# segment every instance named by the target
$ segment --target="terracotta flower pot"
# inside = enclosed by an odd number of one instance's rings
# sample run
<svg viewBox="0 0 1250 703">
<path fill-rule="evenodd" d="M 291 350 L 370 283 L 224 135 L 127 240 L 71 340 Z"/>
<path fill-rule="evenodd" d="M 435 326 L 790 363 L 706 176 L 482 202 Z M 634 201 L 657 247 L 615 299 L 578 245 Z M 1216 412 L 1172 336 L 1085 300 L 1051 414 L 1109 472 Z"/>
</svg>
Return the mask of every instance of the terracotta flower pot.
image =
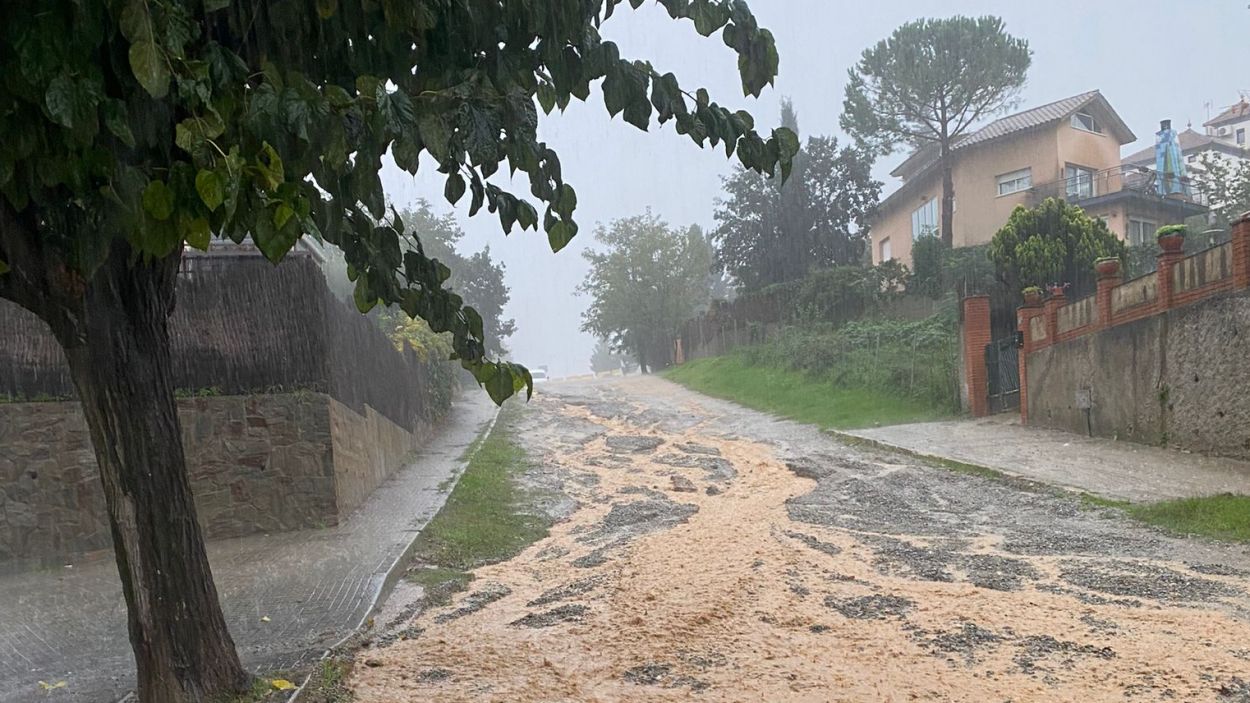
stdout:
<svg viewBox="0 0 1250 703">
<path fill-rule="evenodd" d="M 1121 266 L 1120 258 L 1110 258 L 1100 259 L 1095 262 L 1095 269 L 1100 278 L 1106 278 L 1113 277 L 1119 274 Z"/>
<path fill-rule="evenodd" d="M 1048 287 L 1048 291 L 1052 297 L 1058 298 L 1060 297 L 1064 297 L 1065 295 L 1066 286 L 1062 285 L 1052 285 Z"/>
<path fill-rule="evenodd" d="M 1041 304 L 1043 296 L 1042 291 L 1038 290 L 1027 290 L 1023 292 L 1023 299 L 1026 306 L 1036 306 Z"/>
<path fill-rule="evenodd" d="M 1164 235 L 1157 238 L 1157 242 L 1164 253 L 1179 253 L 1183 251 L 1185 239 L 1185 234 L 1177 232 Z"/>
</svg>

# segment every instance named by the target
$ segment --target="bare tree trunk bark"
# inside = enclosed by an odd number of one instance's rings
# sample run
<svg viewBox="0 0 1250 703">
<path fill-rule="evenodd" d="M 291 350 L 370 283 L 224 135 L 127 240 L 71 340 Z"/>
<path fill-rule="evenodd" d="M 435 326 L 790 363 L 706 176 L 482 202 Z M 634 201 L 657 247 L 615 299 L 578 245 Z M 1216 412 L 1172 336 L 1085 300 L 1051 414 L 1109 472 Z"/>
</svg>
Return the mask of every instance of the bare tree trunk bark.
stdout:
<svg viewBox="0 0 1250 703">
<path fill-rule="evenodd" d="M 137 665 L 139 697 L 146 703 L 196 703 L 247 689 L 251 678 L 242 666 L 226 625 L 212 578 L 188 478 L 174 394 L 167 322 L 172 306 L 179 256 L 155 262 L 136 261 L 126 244 L 117 243 L 107 261 L 87 284 L 76 325 L 52 326 L 64 348 L 92 438 L 108 508 L 116 560 L 128 609 L 129 633 Z"/>
<path fill-rule="evenodd" d="M 953 219 L 955 198 L 951 159 L 949 146 L 944 139 L 941 146 L 942 192 L 941 215 L 941 233 L 942 241 L 948 246 L 953 246 Z"/>
</svg>

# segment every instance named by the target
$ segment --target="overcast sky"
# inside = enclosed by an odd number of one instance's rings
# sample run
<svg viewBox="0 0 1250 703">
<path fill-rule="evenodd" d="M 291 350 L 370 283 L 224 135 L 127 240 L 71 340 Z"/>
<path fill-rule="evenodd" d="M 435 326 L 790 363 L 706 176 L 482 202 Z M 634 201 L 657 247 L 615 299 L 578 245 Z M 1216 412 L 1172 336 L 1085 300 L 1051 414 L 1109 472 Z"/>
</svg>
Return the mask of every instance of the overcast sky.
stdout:
<svg viewBox="0 0 1250 703">
<path fill-rule="evenodd" d="M 1020 107 L 1033 106 L 1099 88 L 1140 140 L 1122 153 L 1150 144 L 1160 119 L 1171 118 L 1179 129 L 1191 120 L 1199 132 L 1210 111 L 1237 101 L 1238 91 L 1250 89 L 1247 0 L 1109 0 L 1094 3 L 1076 0 L 939 2 L 935 1 L 748 0 L 760 23 L 774 33 L 782 62 L 776 84 L 757 100 L 743 99 L 734 55 L 718 38 L 701 38 L 689 22 L 673 22 L 661 8 L 649 2 L 637 12 L 617 11 L 602 32 L 621 46 L 623 56 L 651 61 L 660 72 L 674 71 L 687 90 L 705 86 L 722 105 L 750 110 L 762 132 L 777 124 L 781 97 L 793 99 L 803 135 L 836 134 L 847 72 L 865 47 L 888 35 L 899 24 L 924 16 L 999 14 L 1013 35 L 1029 40 L 1034 56 Z M 471 250 L 487 246 L 505 264 L 513 298 L 508 310 L 519 328 L 509 342 L 515 360 L 531 366 L 548 365 L 553 376 L 587 373 L 594 339 L 578 330 L 587 301 L 574 292 L 588 270 L 579 252 L 591 244 L 595 224 L 652 210 L 674 225 L 698 224 L 710 230 L 721 179 L 732 167 L 722 151 L 701 150 L 672 130 L 672 123 L 645 133 L 608 115 L 597 93 L 587 104 L 575 103 L 564 113 L 542 118 L 541 136 L 560 153 L 565 179 L 578 189 L 580 236 L 564 251 L 552 255 L 543 233 L 515 231 L 505 239 L 496 217 L 484 211 L 468 219 L 466 196 L 457 212 Z M 443 183 L 427 162 L 416 179 L 390 166 L 382 177 L 391 202 L 400 208 L 424 196 L 440 211 L 452 210 L 442 198 Z M 898 185 L 886 174 L 902 157 L 897 155 L 876 165 L 887 194 Z M 528 185 L 515 183 L 517 193 L 528 195 Z"/>
</svg>

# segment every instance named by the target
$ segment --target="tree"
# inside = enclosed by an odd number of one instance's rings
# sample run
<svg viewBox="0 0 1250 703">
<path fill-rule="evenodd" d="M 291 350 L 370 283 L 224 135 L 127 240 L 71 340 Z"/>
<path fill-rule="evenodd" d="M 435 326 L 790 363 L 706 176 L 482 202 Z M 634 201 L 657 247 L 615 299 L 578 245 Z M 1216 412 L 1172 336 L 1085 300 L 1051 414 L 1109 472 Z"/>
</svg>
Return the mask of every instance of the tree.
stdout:
<svg viewBox="0 0 1250 703">
<path fill-rule="evenodd" d="M 586 279 L 579 287 L 579 292 L 591 296 L 591 304 L 583 316 L 583 330 L 610 341 L 615 350 L 633 353 L 643 373 L 672 364 L 672 344 L 679 326 L 710 300 L 710 280 L 707 274 L 712 262 L 712 251 L 698 227 L 681 230 L 672 228 L 649 212 L 644 215 L 615 220 L 607 227 L 600 225 L 595 236 L 606 251 L 586 250 L 583 254 L 592 267 Z"/>
<path fill-rule="evenodd" d="M 1209 151 L 1201 154 L 1198 160 L 1199 168 L 1192 169 L 1190 175 L 1196 190 L 1203 198 L 1210 208 L 1212 219 L 1211 224 L 1226 231 L 1230 229 L 1231 223 L 1244 213 L 1250 211 L 1250 161 L 1228 159 Z"/>
<path fill-rule="evenodd" d="M 445 197 L 454 204 L 468 195 L 471 215 L 486 206 L 504 228 L 543 229 L 553 250 L 562 248 L 575 236 L 576 191 L 562 179 L 559 156 L 536 136 L 539 115 L 589 97 L 592 84 L 600 85 L 608 112 L 641 129 L 671 121 L 697 144 L 722 145 L 746 167 L 787 172 L 798 140 L 785 129 L 761 138 L 747 113 L 730 111 L 642 61 L 628 61 L 599 32 L 621 0 L 311 1 L 52 0 L 3 3 L 0 19 L 0 295 L 29 309 L 46 321 L 64 349 L 100 466 L 143 701 L 203 701 L 248 685 L 218 604 L 187 479 L 174 398 L 167 323 L 183 248 L 205 248 L 213 236 L 250 240 L 275 263 L 306 235 L 342 250 L 358 307 L 393 306 L 450 336 L 455 355 L 497 402 L 533 385 L 525 368 L 487 358 L 482 316 L 443 286 L 450 271 L 415 248 L 406 249 L 402 219 L 386 212 L 379 172 L 385 154 L 412 173 L 423 162 L 446 176 Z M 740 0 L 660 0 L 674 19 L 690 19 L 701 35 L 719 35 L 737 55 L 744 93 L 755 96 L 774 79 L 778 63 L 774 41 Z M 523 173 L 538 207 L 488 181 L 504 164 Z"/>
<path fill-rule="evenodd" d="M 484 340 L 487 354 L 497 358 L 507 354 L 505 340 L 515 332 L 515 320 L 503 318 L 503 310 L 510 299 L 510 291 L 505 282 L 505 266 L 492 260 L 489 247 L 465 257 L 459 252 L 464 234 L 451 213 L 441 216 L 434 214 L 428 201 L 421 199 L 411 208 L 403 210 L 400 215 L 415 239 L 411 246 L 420 246 L 427 257 L 445 264 L 451 273 L 445 285 L 462 297 L 465 304 L 475 309 L 482 319 Z"/>
<path fill-rule="evenodd" d="M 860 263 L 865 247 L 865 223 L 877 204 L 882 184 L 871 177 L 872 157 L 865 150 L 839 146 L 835 137 L 812 137 L 794 158 L 793 173 L 786 183 L 740 167 L 722 181 L 726 196 L 718 201 L 715 216 L 718 227 L 712 232 L 718 266 L 730 273 L 744 289 L 751 290 L 804 277 L 810 270 Z M 784 101 L 781 123 L 797 131 L 797 118 L 789 101 Z"/>
<path fill-rule="evenodd" d="M 1073 282 L 1092 271 L 1094 263 L 1100 257 L 1124 257 L 1126 245 L 1106 227 L 1102 219 L 1089 217 L 1081 208 L 1054 198 L 1048 198 L 1032 209 L 1017 206 L 1004 226 L 995 235 L 990 244 L 989 257 L 994 264 L 999 278 L 1013 294 L 1018 294 L 1024 287 Z"/>
<path fill-rule="evenodd" d="M 841 127 L 869 149 L 885 155 L 904 145 L 916 149 L 935 148 L 942 175 L 941 236 L 948 245 L 952 244 L 954 201 L 951 149 L 980 119 L 1007 110 L 1022 87 L 1032 58 L 1027 42 L 1006 34 L 1001 18 L 956 16 L 948 19 L 922 19 L 899 26 L 890 37 L 865 50 L 856 66 L 849 71 L 849 82 L 846 88 Z"/>
<path fill-rule="evenodd" d="M 592 353 L 591 362 L 592 371 L 596 374 L 615 371 L 620 371 L 624 373 L 628 373 L 637 366 L 626 356 L 612 350 L 610 343 L 605 339 L 598 339 Z"/>
</svg>

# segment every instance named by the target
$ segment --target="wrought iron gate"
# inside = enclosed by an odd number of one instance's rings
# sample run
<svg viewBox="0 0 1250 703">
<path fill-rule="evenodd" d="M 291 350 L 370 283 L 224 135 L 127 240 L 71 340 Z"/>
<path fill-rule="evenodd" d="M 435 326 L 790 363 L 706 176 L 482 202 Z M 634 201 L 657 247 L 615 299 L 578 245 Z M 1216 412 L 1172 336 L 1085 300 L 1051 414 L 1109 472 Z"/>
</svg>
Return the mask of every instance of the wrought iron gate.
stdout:
<svg viewBox="0 0 1250 703">
<path fill-rule="evenodd" d="M 1018 349 L 1015 335 L 994 340 L 985 347 L 990 412 L 995 413 L 1018 408 L 1020 400 L 1019 394 L 1020 386 L 1019 380 Z"/>
</svg>

